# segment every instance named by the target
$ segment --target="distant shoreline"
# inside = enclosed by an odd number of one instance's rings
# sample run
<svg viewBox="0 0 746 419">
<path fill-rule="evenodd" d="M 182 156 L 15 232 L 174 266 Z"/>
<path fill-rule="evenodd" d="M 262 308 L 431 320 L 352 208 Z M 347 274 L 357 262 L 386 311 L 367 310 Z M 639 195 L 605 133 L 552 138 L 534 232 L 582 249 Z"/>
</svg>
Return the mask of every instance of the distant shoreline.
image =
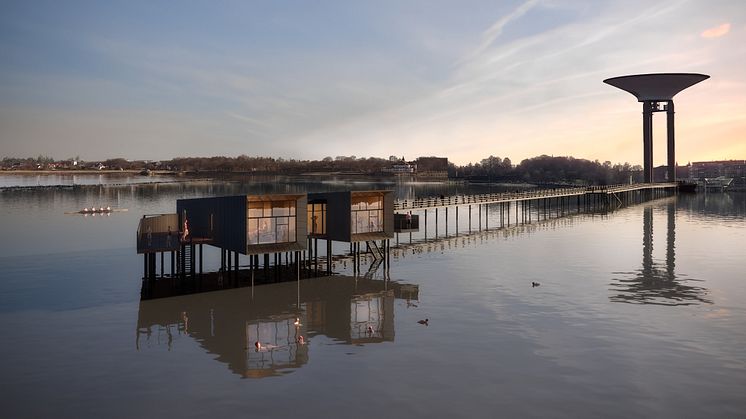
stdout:
<svg viewBox="0 0 746 419">
<path fill-rule="evenodd" d="M 13 175 L 17 174 L 24 175 L 31 175 L 36 174 L 49 175 L 53 174 L 62 175 L 67 175 L 84 174 L 88 175 L 95 174 L 121 174 L 136 175 L 140 174 L 141 170 L 96 170 L 94 169 L 90 170 L 86 169 L 80 170 L 29 170 L 0 170 L 0 176 L 5 175 Z M 178 173 L 170 171 L 149 171 L 154 175 L 169 175 L 178 176 Z"/>
</svg>

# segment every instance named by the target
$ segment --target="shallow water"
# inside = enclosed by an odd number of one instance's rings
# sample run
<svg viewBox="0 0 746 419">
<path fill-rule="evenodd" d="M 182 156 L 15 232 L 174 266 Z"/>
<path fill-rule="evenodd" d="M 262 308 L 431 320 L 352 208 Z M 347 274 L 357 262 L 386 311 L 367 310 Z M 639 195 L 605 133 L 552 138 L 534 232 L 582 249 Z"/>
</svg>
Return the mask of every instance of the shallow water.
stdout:
<svg viewBox="0 0 746 419">
<path fill-rule="evenodd" d="M 8 417 L 71 416 L 194 416 L 319 417 L 442 416 L 471 417 L 742 417 L 746 407 L 746 289 L 745 284 L 746 194 L 684 195 L 622 209 L 607 215 L 573 215 L 524 226 L 467 234 L 466 216 L 460 217 L 459 236 L 395 249 L 389 273 L 380 268 L 366 277 L 353 278 L 350 264 L 335 263 L 336 276 L 139 302 L 143 260 L 135 254 L 135 228 L 141 214 L 173 211 L 176 198 L 233 193 L 252 189 L 295 190 L 324 187 L 319 185 L 202 184 L 63 191 L 26 191 L 0 194 L 2 229 L 8 239 L 0 244 L 0 327 L 6 343 L 0 347 L 3 410 Z M 105 217 L 66 216 L 65 211 L 104 201 L 130 211 Z M 468 193 L 464 186 L 392 185 L 400 196 L 438 194 L 446 188 Z M 258 352 L 254 344 L 258 339 L 266 345 Z M 428 326 L 416 323 L 428 317 Z M 450 235 L 456 227 L 451 216 Z"/>
</svg>

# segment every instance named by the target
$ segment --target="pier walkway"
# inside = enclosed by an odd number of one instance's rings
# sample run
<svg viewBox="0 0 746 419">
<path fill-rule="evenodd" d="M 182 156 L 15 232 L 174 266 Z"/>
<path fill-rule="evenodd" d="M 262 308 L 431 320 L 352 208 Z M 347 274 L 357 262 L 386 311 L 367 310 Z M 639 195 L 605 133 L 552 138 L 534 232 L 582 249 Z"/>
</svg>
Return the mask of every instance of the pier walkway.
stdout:
<svg viewBox="0 0 746 419">
<path fill-rule="evenodd" d="M 531 191 L 485 194 L 465 195 L 419 198 L 412 200 L 396 200 L 394 206 L 394 211 L 421 210 L 434 209 L 452 206 L 457 206 L 477 204 L 493 204 L 535 200 L 540 199 L 565 198 L 599 194 L 611 196 L 622 193 L 648 190 L 653 191 L 674 190 L 678 187 L 677 183 L 645 183 L 599 186 L 549 189 L 544 189 Z"/>
</svg>

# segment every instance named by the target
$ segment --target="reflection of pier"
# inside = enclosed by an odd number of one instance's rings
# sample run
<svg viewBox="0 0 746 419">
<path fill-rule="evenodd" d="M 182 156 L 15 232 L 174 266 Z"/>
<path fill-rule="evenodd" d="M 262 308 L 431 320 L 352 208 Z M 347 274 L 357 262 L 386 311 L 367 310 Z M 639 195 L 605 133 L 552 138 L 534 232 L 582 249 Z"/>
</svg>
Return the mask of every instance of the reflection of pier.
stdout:
<svg viewBox="0 0 746 419">
<path fill-rule="evenodd" d="M 342 343 L 354 344 L 394 341 L 394 299 L 418 300 L 418 286 L 387 281 L 377 281 L 340 276 L 309 279 L 302 282 L 287 282 L 252 288 L 243 288 L 229 291 L 146 301 L 140 302 L 136 345 L 140 350 L 163 345 L 169 349 L 178 343 L 179 336 L 190 336 L 233 372 L 244 377 L 261 377 L 279 374 L 303 366 L 309 359 L 309 342 L 316 336 L 323 335 Z M 257 341 L 263 345 L 260 350 L 254 345 Z"/>
<path fill-rule="evenodd" d="M 656 261 L 653 256 L 653 207 L 645 207 L 643 215 L 643 250 L 642 267 L 638 271 L 623 274 L 625 278 L 616 279 L 611 288 L 619 293 L 610 297 L 611 301 L 644 304 L 673 305 L 689 305 L 701 303 L 711 303 L 704 295 L 708 292 L 705 288 L 687 285 L 684 282 L 693 280 L 677 276 L 675 272 L 675 231 L 676 203 L 671 201 L 667 206 L 667 227 L 665 261 L 661 263 Z"/>
</svg>

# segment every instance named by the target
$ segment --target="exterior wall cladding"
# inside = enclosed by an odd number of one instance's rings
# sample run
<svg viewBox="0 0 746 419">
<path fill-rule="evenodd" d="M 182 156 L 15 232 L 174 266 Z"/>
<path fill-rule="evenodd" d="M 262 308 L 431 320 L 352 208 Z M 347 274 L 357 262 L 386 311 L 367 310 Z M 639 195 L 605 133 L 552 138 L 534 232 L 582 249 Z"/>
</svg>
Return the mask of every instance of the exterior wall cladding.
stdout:
<svg viewBox="0 0 746 419">
<path fill-rule="evenodd" d="M 307 229 L 306 214 L 306 195 L 289 195 L 251 196 L 242 195 L 234 196 L 187 199 L 177 200 L 177 211 L 180 227 L 187 219 L 190 237 L 196 239 L 208 239 L 212 245 L 243 254 L 255 254 L 299 250 L 306 249 L 306 234 Z M 247 227 L 248 203 L 249 199 L 253 202 L 268 202 L 282 200 L 286 201 L 291 200 L 296 202 L 296 239 L 292 242 L 252 245 L 247 245 Z"/>
</svg>

